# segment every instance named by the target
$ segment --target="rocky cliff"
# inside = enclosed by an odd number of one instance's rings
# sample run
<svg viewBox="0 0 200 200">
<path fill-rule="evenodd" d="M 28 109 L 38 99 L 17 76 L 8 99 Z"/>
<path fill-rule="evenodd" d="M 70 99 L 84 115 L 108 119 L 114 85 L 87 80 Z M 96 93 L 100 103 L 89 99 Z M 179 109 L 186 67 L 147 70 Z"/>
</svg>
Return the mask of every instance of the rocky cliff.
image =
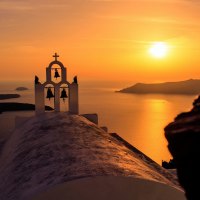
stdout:
<svg viewBox="0 0 200 200">
<path fill-rule="evenodd" d="M 179 115 L 175 118 L 174 122 L 170 123 L 165 129 L 165 135 L 169 143 L 168 147 L 173 157 L 177 167 L 178 176 L 180 183 L 185 189 L 187 198 L 191 200 L 200 199 L 199 191 L 199 187 L 198 183 L 200 179 L 200 171 L 199 173 L 200 166 L 199 162 L 200 148 L 200 96 L 193 102 L 193 109 L 190 111 Z"/>
<path fill-rule="evenodd" d="M 184 194 L 181 190 L 175 176 L 168 172 L 139 151 L 130 147 L 126 144 L 97 126 L 83 117 L 75 115 L 69 115 L 65 113 L 46 113 L 38 117 L 33 117 L 14 131 L 2 149 L 0 160 L 0 200 L 27 200 L 32 199 L 36 200 L 55 199 L 63 200 L 65 199 L 76 200 L 80 199 L 84 200 L 97 199 L 95 200 L 122 199 L 126 200 L 133 199 L 146 199 L 151 200 L 160 199 L 164 200 L 173 199 L 180 200 L 184 199 Z"/>
</svg>

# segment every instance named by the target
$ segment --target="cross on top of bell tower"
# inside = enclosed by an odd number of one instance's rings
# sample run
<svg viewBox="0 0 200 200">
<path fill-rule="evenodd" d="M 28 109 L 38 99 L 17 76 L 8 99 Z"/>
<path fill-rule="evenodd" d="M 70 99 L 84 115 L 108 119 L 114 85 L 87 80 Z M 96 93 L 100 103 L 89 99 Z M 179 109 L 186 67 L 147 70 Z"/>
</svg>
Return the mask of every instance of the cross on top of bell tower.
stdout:
<svg viewBox="0 0 200 200">
<path fill-rule="evenodd" d="M 52 56 L 56 59 L 54 60 L 57 61 L 57 58 L 60 56 L 56 53 Z"/>
</svg>

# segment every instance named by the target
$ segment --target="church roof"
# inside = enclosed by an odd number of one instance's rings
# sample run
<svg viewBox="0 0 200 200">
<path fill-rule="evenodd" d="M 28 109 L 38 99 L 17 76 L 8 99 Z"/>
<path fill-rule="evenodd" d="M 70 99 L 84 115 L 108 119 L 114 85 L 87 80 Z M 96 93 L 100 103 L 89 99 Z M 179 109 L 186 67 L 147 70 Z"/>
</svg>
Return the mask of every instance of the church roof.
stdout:
<svg viewBox="0 0 200 200">
<path fill-rule="evenodd" d="M 165 184 L 171 187 L 179 188 L 176 177 L 167 171 L 140 152 L 129 148 L 122 142 L 83 117 L 76 115 L 69 115 L 65 113 L 46 113 L 38 117 L 33 117 L 20 127 L 14 131 L 2 150 L 0 161 L 0 192 L 2 200 L 22 200 L 39 193 L 47 189 L 63 183 L 80 179 L 91 177 L 105 176 L 122 177 L 131 177 Z"/>
</svg>

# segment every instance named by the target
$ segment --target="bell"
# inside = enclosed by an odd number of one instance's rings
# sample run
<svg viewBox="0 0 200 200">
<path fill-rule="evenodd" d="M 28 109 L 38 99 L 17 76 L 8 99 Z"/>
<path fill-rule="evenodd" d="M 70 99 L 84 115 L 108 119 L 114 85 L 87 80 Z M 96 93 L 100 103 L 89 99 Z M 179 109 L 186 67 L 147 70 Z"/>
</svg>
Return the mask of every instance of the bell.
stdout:
<svg viewBox="0 0 200 200">
<path fill-rule="evenodd" d="M 55 96 L 53 94 L 50 87 L 49 89 L 48 87 L 46 99 L 47 97 L 49 100 Z"/>
<path fill-rule="evenodd" d="M 56 78 L 56 80 L 59 76 L 60 78 L 60 76 L 57 69 L 55 69 L 55 73 L 54 78 Z"/>
<path fill-rule="evenodd" d="M 63 87 L 63 90 L 62 90 L 60 98 L 64 98 L 63 99 L 64 102 L 66 97 L 67 99 L 68 97 L 65 89 Z"/>
</svg>

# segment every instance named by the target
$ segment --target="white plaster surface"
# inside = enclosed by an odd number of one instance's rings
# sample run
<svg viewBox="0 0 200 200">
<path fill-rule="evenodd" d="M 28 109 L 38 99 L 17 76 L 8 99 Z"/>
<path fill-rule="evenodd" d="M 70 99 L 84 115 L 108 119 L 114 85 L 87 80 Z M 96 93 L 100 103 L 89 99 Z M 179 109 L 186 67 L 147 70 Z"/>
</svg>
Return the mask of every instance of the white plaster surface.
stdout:
<svg viewBox="0 0 200 200">
<path fill-rule="evenodd" d="M 119 186 L 124 188 L 121 195 L 124 194 L 124 199 L 129 199 L 133 194 L 138 195 L 138 199 L 146 199 L 142 198 L 145 193 L 156 190 L 155 197 L 158 192 L 165 199 L 165 194 L 171 191 L 170 195 L 175 195 L 173 199 L 181 199 L 183 195 L 175 176 L 155 163 L 150 161 L 144 154 L 133 151 L 125 146 L 118 140 L 104 131 L 96 125 L 84 118 L 76 115 L 69 115 L 65 113 L 46 113 L 37 117 L 33 117 L 16 129 L 11 135 L 7 142 L 4 146 L 0 158 L 0 200 L 26 200 L 42 194 L 49 190 L 66 183 L 66 191 L 71 190 L 71 195 L 75 195 L 72 199 L 77 199 L 76 192 L 82 194 L 81 191 L 85 192 L 85 197 L 80 199 L 86 199 L 90 185 L 94 185 L 93 189 L 100 195 L 101 191 L 107 193 L 112 196 L 117 192 Z M 121 181 L 109 179 L 106 186 L 112 190 L 104 190 L 104 179 L 94 179 L 97 177 L 117 177 L 132 178 L 131 180 L 127 179 Z M 139 185 L 133 183 L 132 188 L 129 195 L 126 189 L 131 182 L 139 179 L 144 181 L 146 180 L 149 184 L 137 182 Z M 95 187 L 100 188 L 96 191 Z"/>
<path fill-rule="evenodd" d="M 68 200 L 66 199 L 75 200 L 185 200 L 184 193 L 177 190 L 164 184 L 157 182 L 134 178 L 135 177 L 113 177 L 110 176 L 106 177 L 95 177 L 82 179 L 69 182 L 62 184 L 43 193 L 39 195 L 31 200 Z"/>
</svg>

